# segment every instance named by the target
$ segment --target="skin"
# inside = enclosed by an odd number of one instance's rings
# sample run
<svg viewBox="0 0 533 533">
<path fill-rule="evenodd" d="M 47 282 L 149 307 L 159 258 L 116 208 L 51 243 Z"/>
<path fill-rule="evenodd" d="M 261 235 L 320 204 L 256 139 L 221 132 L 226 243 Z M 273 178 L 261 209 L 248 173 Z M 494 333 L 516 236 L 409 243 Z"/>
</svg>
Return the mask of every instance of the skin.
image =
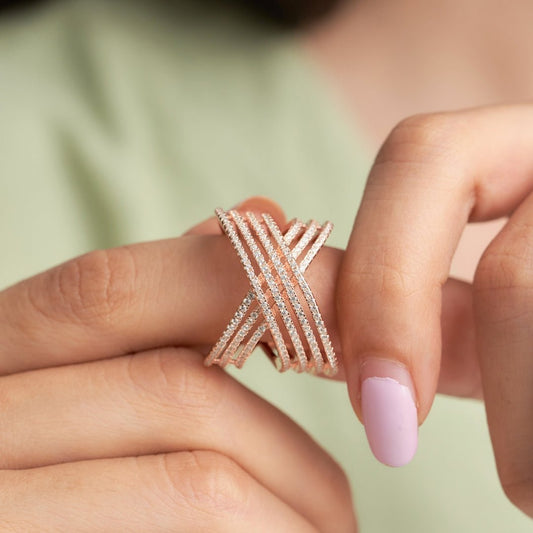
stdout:
<svg viewBox="0 0 533 533">
<path fill-rule="evenodd" d="M 122 531 L 354 531 L 356 527 L 348 482 L 340 467 L 292 421 L 217 368 L 204 368 L 202 347 L 213 343 L 246 290 L 246 279 L 231 247 L 211 218 L 180 238 L 90 253 L 0 292 L 0 391 L 3 436 L 0 442 L 0 526 L 7 531 L 112 531 L 119 522 Z M 532 395 L 533 363 L 530 352 L 533 220 L 532 179 L 533 105 L 529 103 L 420 115 L 396 122 L 416 111 L 417 94 L 430 72 L 430 54 L 416 58 L 420 69 L 408 77 L 401 76 L 402 68 L 382 69 L 391 75 L 386 84 L 370 69 L 354 83 L 349 52 L 337 53 L 338 62 L 324 61 L 335 47 L 329 39 L 353 35 L 348 29 L 379 13 L 380 3 L 361 2 L 361 7 L 310 32 L 303 43 L 319 64 L 331 66 L 328 75 L 353 114 L 368 124 L 368 140 L 386 138 L 375 161 L 346 252 L 330 248 L 322 250 L 306 274 L 340 354 L 354 410 L 359 417 L 360 366 L 369 353 L 401 364 L 412 374 L 422 424 L 436 392 L 484 398 L 497 466 L 503 487 L 513 503 L 533 517 Z M 473 285 L 447 278 L 452 256 L 466 222 L 504 216 L 511 218 L 480 259 Z M 491 47 L 464 62 L 456 95 L 480 95 L 493 101 L 498 90 L 489 81 Z M 424 41 L 423 17 L 411 17 L 404 10 L 389 21 L 391 31 L 400 28 Z M 433 91 L 422 107 L 430 110 L 483 103 Z M 475 33 L 473 15 L 456 32 L 458 50 L 473 40 L 483 42 L 483 33 Z M 372 48 L 372 39 L 386 37 L 354 32 L 362 41 L 347 50 L 373 50 L 386 66 L 388 46 Z M 271 212 L 281 225 L 285 216 L 273 203 L 257 198 L 238 208 Z M 379 89 L 367 109 L 368 119 L 351 95 L 369 94 L 370 86 Z M 447 65 L 444 33 L 434 34 L 441 59 L 436 66 Z M 455 2 L 445 2 L 439 15 L 457 19 Z M 487 26 L 496 20 L 496 10 L 485 8 Z M 484 65 L 483 74 L 472 74 L 468 62 Z M 516 99 L 509 88 L 502 88 L 502 98 Z M 399 86 L 408 84 L 392 96 L 386 87 Z"/>
<path fill-rule="evenodd" d="M 395 3 L 363 0 L 349 3 L 301 37 L 302 47 L 323 72 L 345 111 L 377 154 L 339 275 L 337 305 L 349 392 L 356 414 L 361 418 L 360 393 L 361 364 L 370 357 L 394 361 L 408 369 L 413 379 L 420 424 L 427 416 L 436 390 L 460 396 L 484 397 L 497 466 L 503 488 L 512 502 L 533 517 L 531 397 L 532 368 L 528 337 L 530 268 L 528 228 L 533 169 L 527 132 L 532 130 L 533 44 L 528 27 L 533 13 L 531 2 L 520 0 L 504 7 L 497 1 L 460 3 L 453 0 L 430 4 L 420 1 Z M 486 221 L 503 217 L 511 218 L 490 227 L 467 228 L 467 240 L 488 243 L 480 260 L 475 263 L 473 284 L 459 284 L 449 278 L 451 259 L 467 222 Z M 495 102 L 524 102 L 509 106 Z"/>
<path fill-rule="evenodd" d="M 533 213 L 533 159 L 530 154 L 533 104 L 481 108 L 446 114 L 423 115 L 407 119 L 394 129 L 377 156 L 340 270 L 337 297 L 345 367 L 351 400 L 359 417 L 359 375 L 361 363 L 369 357 L 377 357 L 400 363 L 410 371 L 416 392 L 419 424 L 427 417 L 439 380 L 441 351 L 449 353 L 448 339 L 475 335 L 474 351 L 456 354 L 457 375 L 472 396 L 483 395 L 499 474 L 503 488 L 513 503 L 532 517 L 533 428 L 531 421 L 533 367 L 530 322 L 533 305 L 530 294 L 533 281 L 531 252 Z M 448 323 L 452 331 L 443 333 L 442 299 L 451 288 L 448 275 L 452 257 L 465 224 L 469 221 L 488 220 L 508 214 L 510 219 L 485 251 L 478 265 L 473 285 L 454 286 L 450 316 L 464 318 Z M 397 198 L 403 198 L 401 209 L 397 208 Z M 498 150 L 487 150 L 487 146 L 497 146 Z M 389 214 L 385 217 L 379 215 L 382 210 Z"/>
<path fill-rule="evenodd" d="M 376 0 L 347 0 L 342 7 L 304 33 L 300 39 L 301 47 L 324 75 L 345 114 L 354 122 L 360 135 L 365 138 L 370 151 L 376 153 L 394 127 L 410 115 L 460 109 L 497 103 L 525 101 L 533 95 L 533 43 L 530 26 L 533 15 L 533 6 L 529 0 L 517 0 L 503 5 L 497 0 L 471 0 L 467 3 L 456 0 L 429 2 L 422 0 L 387 2 Z"/>
<path fill-rule="evenodd" d="M 216 367 L 205 368 L 201 352 L 184 346 L 212 344 L 248 287 L 231 245 L 210 219 L 180 238 L 89 253 L 0 292 L 0 380 L 3 436 L 0 442 L 0 528 L 7 531 L 112 531 L 120 524 L 120 531 L 324 531 L 333 526 L 337 532 L 356 530 L 349 484 L 340 466 L 289 418 Z M 285 221 L 280 209 L 264 198 L 246 202 L 241 208 L 271 212 L 281 225 Z M 333 250 L 321 268 L 328 268 L 333 259 L 338 270 L 339 254 Z M 329 299 L 331 308 L 333 288 L 315 284 Z M 188 281 L 176 284 L 176 277 Z M 216 273 L 210 266 L 217 261 Z"/>
</svg>

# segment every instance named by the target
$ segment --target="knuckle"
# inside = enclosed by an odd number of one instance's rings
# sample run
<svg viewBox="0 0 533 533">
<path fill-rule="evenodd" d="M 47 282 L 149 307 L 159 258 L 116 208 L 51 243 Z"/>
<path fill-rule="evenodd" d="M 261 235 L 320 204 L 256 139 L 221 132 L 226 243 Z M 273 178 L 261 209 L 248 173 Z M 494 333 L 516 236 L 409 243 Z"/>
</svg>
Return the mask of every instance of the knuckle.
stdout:
<svg viewBox="0 0 533 533">
<path fill-rule="evenodd" d="M 162 467 L 170 488 L 174 496 L 193 508 L 201 511 L 215 514 L 220 517 L 221 512 L 225 515 L 234 515 L 241 512 L 247 508 L 250 491 L 250 478 L 241 467 L 228 457 L 216 452 L 195 450 L 176 454 L 167 454 L 163 456 Z"/>
<path fill-rule="evenodd" d="M 478 317 L 483 321 L 487 323 L 503 324 L 508 322 L 515 323 L 519 321 L 526 322 L 531 319 L 533 311 L 531 304 L 531 291 L 533 287 L 533 227 L 509 223 L 505 229 L 489 246 L 485 251 L 478 265 L 474 279 L 473 287 L 474 293 L 474 302 Z"/>
<path fill-rule="evenodd" d="M 50 281 L 50 299 L 54 309 L 69 318 L 73 317 L 83 323 L 104 326 L 111 324 L 117 316 L 133 308 L 133 304 L 138 297 L 135 288 L 137 275 L 135 261 L 131 251 L 126 247 L 107 250 L 96 250 L 67 262 L 56 269 Z"/>
<path fill-rule="evenodd" d="M 433 164 L 455 158 L 460 147 L 458 140 L 461 136 L 460 132 L 467 126 L 458 113 L 442 113 L 420 114 L 409 117 L 403 120 L 395 126 L 380 149 L 376 158 L 375 164 L 406 163 Z"/>
<path fill-rule="evenodd" d="M 172 411 L 179 409 L 182 419 L 189 413 L 194 421 L 212 419 L 218 416 L 219 407 L 223 401 L 227 384 L 229 380 L 228 375 L 211 368 L 206 368 L 203 364 L 203 356 L 195 351 L 184 348 L 166 348 L 138 354 L 129 357 L 125 360 L 124 373 L 127 391 L 125 395 L 129 398 L 134 398 L 143 405 L 149 402 Z M 132 386 L 134 390 L 133 396 L 131 392 Z"/>
<path fill-rule="evenodd" d="M 491 291 L 503 289 L 524 289 L 533 288 L 533 270 L 531 266 L 533 259 L 533 227 L 525 225 L 518 225 L 509 223 L 505 232 L 499 235 L 487 249 L 479 262 L 474 281 L 474 287 L 477 292 Z"/>
</svg>

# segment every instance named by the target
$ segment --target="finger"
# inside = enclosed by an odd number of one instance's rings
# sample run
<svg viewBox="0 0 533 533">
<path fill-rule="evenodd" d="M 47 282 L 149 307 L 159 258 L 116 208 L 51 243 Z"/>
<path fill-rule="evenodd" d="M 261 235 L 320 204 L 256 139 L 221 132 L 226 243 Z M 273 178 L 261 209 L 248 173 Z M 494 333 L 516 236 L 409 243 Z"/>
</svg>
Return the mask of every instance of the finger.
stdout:
<svg viewBox="0 0 533 533">
<path fill-rule="evenodd" d="M 223 326 L 223 317 L 230 315 L 246 290 L 246 284 L 237 259 L 223 236 L 193 236 L 92 252 L 17 284 L 0 293 L 0 373 L 9 373 L 47 366 L 63 364 L 124 354 L 162 345 L 196 344 L 214 338 Z"/>
<path fill-rule="evenodd" d="M 229 301 L 242 296 L 246 283 L 237 275 L 241 268 L 232 261 L 234 253 L 221 237 L 218 241 L 174 240 L 137 245 L 129 248 L 91 254 L 71 262 L 26 281 L 0 294 L 0 372 L 5 373 L 124 354 L 167 344 L 212 345 L 238 303 Z M 470 325 L 472 321 L 470 307 L 471 297 L 469 289 L 465 291 L 451 290 L 452 298 L 444 298 L 443 311 L 444 352 L 439 392 L 468 396 L 476 387 L 474 397 L 479 397 L 479 378 L 469 371 L 475 358 L 471 345 Z M 334 294 L 336 280 L 342 255 L 341 250 L 325 247 L 310 266 L 306 274 L 330 332 L 336 351 L 340 355 Z M 196 292 L 190 296 L 190 285 L 180 284 L 175 270 L 184 263 L 183 278 L 191 274 L 198 284 Z M 116 269 L 124 274 L 111 276 L 109 262 L 117 263 Z M 180 301 L 190 299 L 193 303 L 181 312 Z M 341 367 L 335 379 L 345 379 L 341 360 Z M 64 285 L 71 286 L 71 303 Z M 215 272 L 208 271 L 214 261 L 218 266 Z M 186 260 L 180 253 L 197 254 Z M 219 252 L 209 249 L 214 241 Z M 462 286 L 461 282 L 451 282 L 453 287 Z M 452 297 L 465 292 L 465 298 Z M 212 301 L 207 310 L 204 301 Z M 166 259 L 159 264 L 157 256 Z M 231 279 L 243 281 L 242 286 Z"/>
<path fill-rule="evenodd" d="M 516 211 L 507 224 L 488 248 L 481 260 L 475 278 L 474 291 L 478 344 L 488 422 L 499 474 L 503 488 L 511 501 L 533 518 L 533 296 L 533 194 Z"/>
<path fill-rule="evenodd" d="M 336 531 L 354 531 L 355 523 L 349 485 L 342 468 L 300 428 L 285 415 L 217 368 L 206 368 L 200 355 L 188 349 L 167 349 L 102 361 L 22 373 L 5 377 L 1 379 L 2 403 L 1 425 L 6 429 L 0 442 L 0 468 L 9 469 L 31 468 L 51 464 L 126 455 L 134 456 L 195 449 L 212 450 L 231 458 L 273 494 L 301 514 L 322 531 L 336 523 Z"/>
<path fill-rule="evenodd" d="M 533 159 L 530 154 L 533 141 L 533 105 L 515 105 L 471 110 L 463 112 L 415 117 L 401 123 L 387 139 L 373 167 L 339 275 L 338 292 L 339 325 L 351 400 L 355 410 L 364 421 L 371 448 L 382 462 L 393 465 L 405 464 L 413 457 L 417 444 L 417 428 L 429 411 L 436 389 L 440 366 L 442 286 L 447 279 L 452 257 L 462 231 L 468 220 L 482 220 L 498 217 L 514 209 L 530 190 L 533 180 Z"/>
<path fill-rule="evenodd" d="M 177 345 L 201 345 L 214 343 L 249 289 L 245 274 L 229 241 L 224 236 L 202 235 L 133 245 L 115 249 L 91 252 L 0 292 L 0 374 L 123 354 L 160 346 Z"/>
<path fill-rule="evenodd" d="M 234 206 L 232 209 L 240 211 L 251 211 L 257 213 L 270 213 L 278 225 L 283 228 L 286 222 L 285 214 L 279 205 L 267 197 L 256 196 L 247 199 Z M 219 223 L 216 217 L 212 216 L 189 229 L 182 235 L 221 235 L 222 231 Z"/>
<path fill-rule="evenodd" d="M 70 463 L 28 470 L 1 472 L 0 477 L 0 514 L 4 531 L 22 531 L 26 532 L 59 531 L 92 532 L 111 531 L 136 532 L 140 531 L 169 532 L 211 531 L 215 532 L 284 531 L 307 532 L 317 531 L 305 519 L 273 495 L 231 460 L 213 452 L 203 451 L 190 451 L 168 454 Z"/>
<path fill-rule="evenodd" d="M 106 253 L 80 258 L 78 267 L 69 263 L 58 268 L 68 271 L 58 274 L 60 278 L 75 270 L 81 274 L 83 267 L 93 272 L 84 273 L 83 289 L 75 277 L 67 285 L 73 285 L 73 303 L 68 302 L 66 290 L 61 292 L 57 269 L 44 273 L 0 294 L 0 373 L 8 373 L 54 365 L 64 364 L 118 355 L 171 344 L 212 345 L 238 303 L 232 303 L 230 298 L 238 299 L 247 288 L 245 281 L 239 278 L 240 265 L 233 265 L 233 250 L 223 244 L 224 237 L 215 242 L 220 255 L 210 253 L 210 240 L 166 241 L 132 246 L 138 271 L 151 268 L 143 277 L 149 284 L 145 287 L 139 275 L 105 277 L 110 275 Z M 474 397 L 479 397 L 479 379 L 475 376 L 470 386 L 470 361 L 475 361 L 475 354 L 471 346 L 471 296 L 469 291 L 451 290 L 451 297 L 443 300 L 443 328 L 444 340 L 440 392 L 470 396 L 470 391 L 477 387 Z M 325 247 L 310 266 L 306 274 L 329 330 L 336 352 L 340 355 L 334 294 L 336 280 L 342 255 L 341 250 Z M 197 254 L 184 269 L 197 279 L 199 289 L 187 298 L 190 287 L 179 283 L 175 270 L 185 259 L 179 256 L 180 252 Z M 130 249 L 109 251 L 120 270 L 128 272 L 128 267 L 120 267 L 120 261 L 130 262 Z M 157 256 L 164 257 L 160 272 L 154 271 L 153 266 L 158 264 Z M 181 313 L 179 304 L 184 298 L 192 301 Z M 217 261 L 217 271 L 209 272 L 209 261 Z M 341 360 L 341 367 L 335 379 L 345 379 Z M 451 282 L 452 287 L 463 286 L 460 282 Z M 92 301 L 90 306 L 83 308 L 86 300 Z M 212 301 L 207 310 L 203 301 Z M 464 298 L 453 297 L 463 292 Z M 467 364 L 467 372 L 462 365 L 464 360 Z M 125 278 L 134 277 L 129 283 Z"/>
<path fill-rule="evenodd" d="M 443 287 L 441 322 L 442 334 L 442 355 L 437 390 L 440 393 L 459 397 L 479 399 L 483 398 L 479 363 L 477 355 L 475 329 L 472 300 L 472 284 L 450 278 Z"/>
</svg>

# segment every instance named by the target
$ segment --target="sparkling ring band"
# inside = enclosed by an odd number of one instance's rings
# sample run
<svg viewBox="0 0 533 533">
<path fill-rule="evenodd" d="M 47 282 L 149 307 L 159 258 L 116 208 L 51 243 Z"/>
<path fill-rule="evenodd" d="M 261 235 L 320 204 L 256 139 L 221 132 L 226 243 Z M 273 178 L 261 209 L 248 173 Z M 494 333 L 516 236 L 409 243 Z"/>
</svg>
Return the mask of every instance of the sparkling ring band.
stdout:
<svg viewBox="0 0 533 533">
<path fill-rule="evenodd" d="M 299 372 L 321 373 L 334 376 L 338 369 L 338 363 L 324 322 L 313 294 L 303 274 L 331 233 L 333 226 L 329 221 L 321 226 L 314 221 L 306 223 L 294 219 L 283 234 L 270 214 L 255 215 L 252 211 L 242 214 L 235 210 L 225 211 L 219 208 L 215 212 L 221 227 L 236 251 L 250 283 L 250 288 L 226 328 L 205 359 L 205 365 L 217 364 L 223 367 L 231 363 L 240 368 L 258 344 L 262 347 L 280 371 L 293 369 Z"/>
</svg>

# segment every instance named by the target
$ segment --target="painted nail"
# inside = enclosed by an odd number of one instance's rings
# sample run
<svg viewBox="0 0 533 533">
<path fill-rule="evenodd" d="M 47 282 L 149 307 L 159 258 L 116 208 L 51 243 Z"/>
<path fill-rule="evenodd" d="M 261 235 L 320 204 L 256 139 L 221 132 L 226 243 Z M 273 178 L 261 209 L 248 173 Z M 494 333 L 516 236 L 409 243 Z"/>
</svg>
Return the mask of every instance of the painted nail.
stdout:
<svg viewBox="0 0 533 533">
<path fill-rule="evenodd" d="M 363 419 L 368 442 L 375 457 L 381 462 L 390 466 L 402 466 L 410 462 L 417 450 L 418 430 L 417 411 L 413 384 L 408 370 L 402 365 L 390 360 L 378 358 L 367 358 L 361 365 L 361 403 Z"/>
</svg>

